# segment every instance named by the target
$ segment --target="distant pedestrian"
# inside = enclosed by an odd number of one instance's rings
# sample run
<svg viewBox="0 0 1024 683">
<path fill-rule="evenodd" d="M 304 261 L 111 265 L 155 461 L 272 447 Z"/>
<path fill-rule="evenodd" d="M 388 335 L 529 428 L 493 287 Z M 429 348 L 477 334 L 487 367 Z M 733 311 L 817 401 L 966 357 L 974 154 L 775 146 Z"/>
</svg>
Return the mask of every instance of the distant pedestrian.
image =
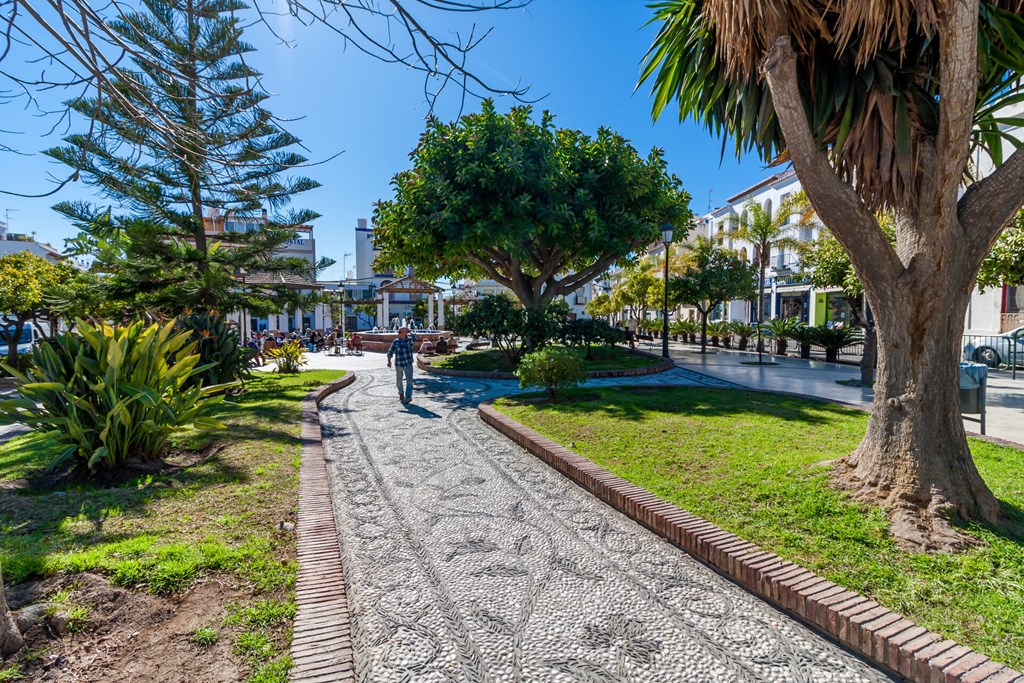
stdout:
<svg viewBox="0 0 1024 683">
<path fill-rule="evenodd" d="M 387 366 L 392 368 L 392 357 L 394 357 L 396 376 L 396 384 L 400 400 L 403 404 L 411 403 L 413 388 L 413 364 L 415 335 L 411 334 L 408 328 L 403 326 L 398 331 L 398 338 L 393 341 L 387 353 Z"/>
</svg>

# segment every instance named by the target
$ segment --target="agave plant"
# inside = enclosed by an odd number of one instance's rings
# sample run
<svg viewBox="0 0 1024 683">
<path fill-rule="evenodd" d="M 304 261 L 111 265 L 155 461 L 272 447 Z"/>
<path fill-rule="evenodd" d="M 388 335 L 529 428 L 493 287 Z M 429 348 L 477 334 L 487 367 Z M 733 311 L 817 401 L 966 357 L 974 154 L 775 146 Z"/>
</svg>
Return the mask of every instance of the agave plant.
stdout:
<svg viewBox="0 0 1024 683">
<path fill-rule="evenodd" d="M 775 341 L 775 353 L 778 355 L 785 355 L 788 347 L 788 340 L 796 329 L 803 324 L 796 316 L 791 318 L 774 318 L 764 323 L 764 333 Z"/>
<path fill-rule="evenodd" d="M 733 335 L 737 336 L 737 347 L 740 351 L 748 349 L 749 339 L 756 334 L 756 327 L 748 323 L 740 322 L 733 322 L 731 325 Z"/>
<path fill-rule="evenodd" d="M 51 468 L 71 460 L 93 471 L 118 468 L 131 457 L 150 460 L 163 454 L 172 433 L 183 428 L 216 429 L 224 427 L 210 416 L 223 400 L 223 391 L 233 385 L 202 386 L 188 381 L 209 368 L 200 365 L 190 331 L 176 332 L 174 322 L 146 326 L 140 321 L 121 328 L 79 320 L 76 334 L 61 334 L 33 349 L 33 367 L 23 372 L 11 371 L 19 385 L 19 398 L 0 401 L 0 423 L 20 422 L 53 438 L 60 446 Z"/>
<path fill-rule="evenodd" d="M 849 327 L 827 327 L 823 325 L 810 328 L 813 332 L 814 342 L 825 349 L 826 361 L 831 362 L 837 362 L 839 352 L 842 348 L 863 339 L 860 331 Z"/>
<path fill-rule="evenodd" d="M 815 337 L 816 328 L 801 324 L 790 332 L 789 338 L 798 343 L 800 350 L 800 357 L 804 359 L 810 359 L 811 347 L 816 341 L 816 335 Z"/>
<path fill-rule="evenodd" d="M 731 348 L 732 336 L 732 327 L 730 323 L 726 321 L 718 321 L 709 323 L 708 328 L 713 340 L 713 345 L 718 346 L 719 340 L 724 348 Z"/>
</svg>

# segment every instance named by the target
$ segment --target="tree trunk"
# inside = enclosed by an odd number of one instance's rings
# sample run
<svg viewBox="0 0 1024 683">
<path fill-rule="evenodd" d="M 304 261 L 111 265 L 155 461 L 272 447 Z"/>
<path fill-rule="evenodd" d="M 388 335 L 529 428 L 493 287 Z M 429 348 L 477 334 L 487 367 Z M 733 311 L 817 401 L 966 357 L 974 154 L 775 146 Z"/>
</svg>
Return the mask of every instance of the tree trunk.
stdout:
<svg viewBox="0 0 1024 683">
<path fill-rule="evenodd" d="M 0 656 L 7 657 L 19 651 L 22 647 L 24 643 L 21 633 L 10 611 L 6 602 L 5 591 L 3 584 L 2 573 L 2 568 L 0 568 Z"/>
<path fill-rule="evenodd" d="M 6 363 L 15 370 L 19 370 L 19 363 L 18 344 L 24 329 L 25 321 L 19 320 L 6 328 L 13 330 L 13 333 L 5 336 L 8 347 L 7 359 Z"/>
<path fill-rule="evenodd" d="M 758 332 L 757 330 L 757 342 L 758 364 L 763 363 L 762 355 L 764 351 L 764 347 L 762 334 L 764 313 L 764 274 L 765 272 L 764 259 L 759 258 L 759 296 L 757 304 Z"/>
<path fill-rule="evenodd" d="M 872 301 L 878 339 L 878 368 L 873 408 L 864 439 L 837 472 L 838 482 L 855 490 L 856 498 L 882 503 L 889 508 L 892 534 L 906 546 L 927 550 L 959 548 L 971 542 L 949 524 L 952 517 L 994 523 L 999 519 L 999 503 L 981 478 L 971 458 L 960 413 L 959 380 L 960 343 L 970 291 L 950 283 L 956 279 L 940 270 L 925 278 L 917 270 L 889 300 Z"/>
<path fill-rule="evenodd" d="M 707 312 L 701 312 L 701 352 L 702 354 L 706 353 L 707 341 Z"/>
</svg>

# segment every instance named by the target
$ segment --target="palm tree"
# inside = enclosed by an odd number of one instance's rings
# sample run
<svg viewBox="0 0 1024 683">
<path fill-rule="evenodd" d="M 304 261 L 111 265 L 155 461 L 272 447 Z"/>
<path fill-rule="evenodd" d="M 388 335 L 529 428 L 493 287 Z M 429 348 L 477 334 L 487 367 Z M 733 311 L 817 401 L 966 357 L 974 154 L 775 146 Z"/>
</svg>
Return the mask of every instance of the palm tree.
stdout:
<svg viewBox="0 0 1024 683">
<path fill-rule="evenodd" d="M 753 257 L 759 268 L 758 297 L 756 305 L 758 326 L 757 331 L 757 341 L 758 363 L 763 363 L 763 350 L 762 329 L 764 322 L 764 310 L 765 271 L 773 250 L 796 249 L 800 243 L 797 234 L 797 229 L 808 225 L 813 219 L 813 215 L 809 210 L 806 198 L 801 191 L 792 195 L 782 202 L 774 216 L 763 206 L 753 201 L 747 203 L 735 229 L 731 237 L 752 243 Z M 795 215 L 796 221 L 792 220 Z"/>
<path fill-rule="evenodd" d="M 837 3 L 830 0 L 792 2 L 668 0 L 651 5 L 659 31 L 646 57 L 640 81 L 651 82 L 655 117 L 668 109 L 732 139 L 738 154 L 755 152 L 766 163 L 791 163 L 821 220 L 848 253 L 876 317 L 879 362 L 873 407 L 863 441 L 837 468 L 837 477 L 860 499 L 885 505 L 892 521 L 890 532 L 904 542 L 928 549 L 959 547 L 969 542 L 950 519 L 1003 523 L 1000 505 L 975 466 L 959 412 L 958 368 L 959 346 L 974 280 L 990 248 L 1024 203 L 1024 148 L 1005 143 L 1016 115 L 1009 105 L 1024 100 L 1024 28 L 1020 0 L 899 0 Z M 896 216 L 895 247 L 877 220 L 880 209 Z M 981 157 L 987 167 L 971 174 L 970 159 Z"/>
</svg>

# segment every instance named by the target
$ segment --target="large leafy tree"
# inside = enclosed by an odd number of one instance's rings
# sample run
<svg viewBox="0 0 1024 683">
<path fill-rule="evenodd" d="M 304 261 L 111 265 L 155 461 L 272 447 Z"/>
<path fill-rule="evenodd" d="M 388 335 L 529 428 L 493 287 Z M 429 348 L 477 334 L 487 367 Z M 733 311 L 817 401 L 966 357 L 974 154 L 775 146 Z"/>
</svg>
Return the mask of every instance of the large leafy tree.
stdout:
<svg viewBox="0 0 1024 683">
<path fill-rule="evenodd" d="M 757 346 L 759 363 L 762 361 L 763 341 L 761 337 L 764 321 L 764 312 L 765 271 L 769 263 L 773 250 L 796 249 L 800 243 L 796 231 L 810 222 L 810 214 L 806 209 L 806 199 L 801 191 L 784 200 L 773 215 L 761 205 L 753 201 L 747 203 L 744 211 L 740 216 L 733 237 L 752 243 L 753 257 L 758 267 L 758 298 L 756 304 L 758 327 L 758 337 Z"/>
<path fill-rule="evenodd" d="M 1024 101 L 1024 24 L 1022 0 L 882 0 L 878 2 L 670 0 L 654 5 L 659 29 L 640 78 L 653 84 L 655 116 L 674 101 L 680 115 L 701 121 L 711 130 L 733 137 L 738 151 L 752 151 L 771 162 L 791 162 L 817 214 L 848 253 L 876 316 L 879 352 L 874 404 L 864 441 L 839 465 L 837 476 L 861 498 L 889 506 L 892 533 L 903 542 L 925 548 L 958 546 L 966 540 L 950 523 L 952 516 L 992 523 L 1000 520 L 1000 506 L 973 464 L 960 415 L 957 370 L 966 310 L 978 270 L 1000 233 L 1024 202 L 1024 150 L 1004 156 L 1008 105 Z M 970 154 L 981 147 L 997 169 L 982 180 L 968 178 Z M 891 244 L 875 215 L 883 209 L 894 213 L 896 242 Z"/>
<path fill-rule="evenodd" d="M 684 274 L 669 278 L 669 299 L 677 304 L 690 305 L 697 309 L 701 319 L 701 353 L 706 352 L 708 315 L 719 304 L 732 299 L 749 299 L 755 294 L 754 278 L 757 271 L 754 265 L 746 263 L 742 257 L 734 251 L 719 246 L 705 236 L 699 236 L 693 246 L 690 256 L 690 267 Z"/>
<path fill-rule="evenodd" d="M 668 221 L 679 227 L 689 223 L 688 196 L 677 177 L 668 173 L 660 150 L 655 149 L 644 159 L 622 136 L 602 127 L 594 138 L 576 130 L 554 128 L 553 116 L 545 111 L 539 122 L 533 119 L 530 107 L 516 107 L 506 114 L 498 114 L 492 101 L 485 100 L 480 113 L 464 116 L 450 124 L 432 118 L 412 155 L 413 166 L 393 178 L 394 198 L 376 204 L 374 242 L 381 249 L 377 267 L 394 268 L 413 266 L 421 277 L 489 278 L 510 289 L 526 308 L 538 309 L 557 297 L 567 295 L 604 273 L 609 267 L 633 262 L 636 253 L 659 239 L 660 226 Z"/>
<path fill-rule="evenodd" d="M 294 228 L 317 217 L 312 211 L 285 211 L 291 197 L 318 184 L 287 172 L 307 160 L 292 149 L 298 143 L 264 106 L 268 94 L 258 86 L 260 75 L 243 58 L 254 49 L 242 39 L 243 29 L 239 13 L 247 7 L 237 0 L 144 0 L 141 9 L 111 21 L 109 27 L 130 49 L 131 61 L 112 70 L 94 96 L 76 99 L 68 105 L 90 121 L 90 131 L 65 137 L 66 145 L 45 152 L 72 167 L 85 181 L 131 214 L 120 217 L 108 208 L 80 202 L 59 204 L 55 209 L 71 219 L 83 233 L 70 244 L 72 253 L 90 255 L 109 276 L 104 281 L 110 298 L 123 298 L 129 307 L 156 308 L 173 314 L 187 309 L 228 311 L 243 307 L 255 310 L 274 308 L 274 295 L 282 296 L 290 290 L 265 286 L 266 277 L 255 286 L 237 275 L 251 273 L 309 275 L 313 269 L 304 261 L 275 256 L 280 246 L 296 236 Z M 204 216 L 210 208 L 230 213 L 249 229 L 225 234 L 211 241 Z M 267 220 L 260 213 L 265 207 L 274 212 Z"/>
<path fill-rule="evenodd" d="M 654 262 L 648 259 L 644 259 L 625 270 L 623 279 L 613 290 L 612 299 L 616 307 L 620 310 L 628 307 L 631 318 L 638 324 L 647 318 L 648 308 L 657 308 L 661 307 L 664 290 L 663 280 L 654 274 L 655 267 Z"/>
</svg>

